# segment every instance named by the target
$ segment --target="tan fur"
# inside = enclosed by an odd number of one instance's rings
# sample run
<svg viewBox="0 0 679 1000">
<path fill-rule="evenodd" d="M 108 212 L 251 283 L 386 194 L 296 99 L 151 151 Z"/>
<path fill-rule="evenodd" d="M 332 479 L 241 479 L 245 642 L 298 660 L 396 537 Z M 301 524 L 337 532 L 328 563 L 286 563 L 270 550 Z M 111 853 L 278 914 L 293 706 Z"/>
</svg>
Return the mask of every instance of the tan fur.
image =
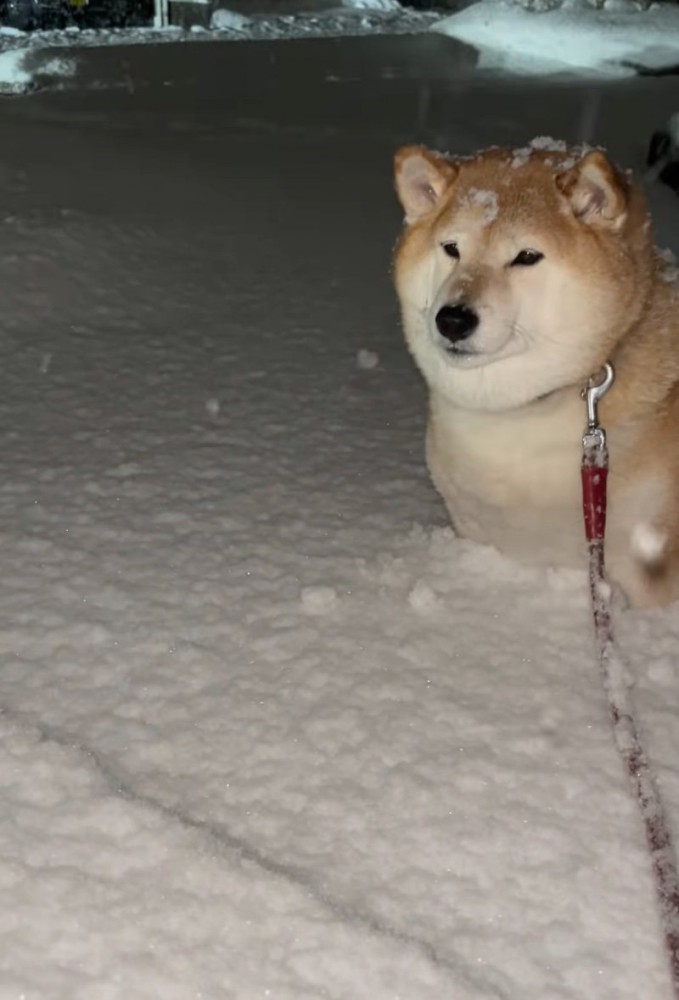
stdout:
<svg viewBox="0 0 679 1000">
<path fill-rule="evenodd" d="M 458 532 L 526 560 L 585 567 L 586 559 L 581 510 L 579 467 L 585 411 L 579 392 L 606 360 L 614 365 L 617 380 L 599 408 L 608 435 L 610 460 L 607 560 L 610 573 L 637 606 L 651 606 L 679 598 L 679 290 L 654 247 L 643 191 L 601 153 L 540 143 L 521 152 L 493 148 L 470 159 L 451 159 L 418 147 L 405 147 L 395 154 L 396 184 L 407 222 L 395 254 L 395 277 L 407 343 L 429 386 L 428 466 Z M 441 308 L 462 303 L 478 314 L 479 325 L 464 343 L 452 345 L 439 334 L 435 317 Z M 533 267 L 515 263 L 524 249 L 545 255 Z M 454 243 L 459 260 L 447 256 L 442 245 Z"/>
</svg>

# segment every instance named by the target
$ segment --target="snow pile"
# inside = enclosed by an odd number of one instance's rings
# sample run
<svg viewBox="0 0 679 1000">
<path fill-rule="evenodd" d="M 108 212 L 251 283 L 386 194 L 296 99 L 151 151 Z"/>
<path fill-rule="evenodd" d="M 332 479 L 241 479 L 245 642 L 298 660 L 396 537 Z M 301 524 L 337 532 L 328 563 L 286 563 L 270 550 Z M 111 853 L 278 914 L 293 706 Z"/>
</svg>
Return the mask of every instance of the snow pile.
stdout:
<svg viewBox="0 0 679 1000">
<path fill-rule="evenodd" d="M 210 25 L 212 29 L 219 31 L 233 31 L 241 33 L 247 30 L 251 23 L 250 19 L 241 13 L 226 9 L 219 8 L 212 13 Z"/>
<path fill-rule="evenodd" d="M 32 77 L 25 67 L 26 52 L 21 50 L 11 50 L 0 53 L 0 94 L 22 93 L 31 85 Z"/>
<path fill-rule="evenodd" d="M 13 48 L 0 53 L 0 94 L 20 94 L 39 86 L 54 86 L 73 76 L 77 70 L 73 59 L 59 58 L 50 54 L 49 50 L 36 51 L 19 48 Z"/>
<path fill-rule="evenodd" d="M 529 11 L 518 5 L 500 0 L 482 0 L 472 6 L 435 24 L 432 29 L 477 47 L 481 54 L 480 67 L 531 74 L 567 70 L 585 71 L 615 76 L 627 75 L 639 68 L 655 69 L 679 64 L 679 7 L 671 4 L 657 5 L 648 10 L 640 10 L 636 3 L 619 0 L 614 6 L 599 10 L 580 0 L 569 0 L 559 9 L 539 12 Z"/>
<path fill-rule="evenodd" d="M 212 16 L 211 27 L 222 35 L 232 34 L 253 39 L 279 39 L 306 37 L 358 35 L 381 33 L 411 33 L 425 30 L 437 21 L 438 15 L 432 12 L 419 11 L 402 7 L 397 0 L 339 0 L 335 6 L 309 3 L 303 4 L 304 9 L 287 11 L 280 14 L 254 12 L 246 17 L 231 10 L 216 10 Z"/>
<path fill-rule="evenodd" d="M 402 9 L 398 0 L 342 0 L 342 7 L 365 10 L 370 10 L 385 13 L 397 12 Z"/>
</svg>

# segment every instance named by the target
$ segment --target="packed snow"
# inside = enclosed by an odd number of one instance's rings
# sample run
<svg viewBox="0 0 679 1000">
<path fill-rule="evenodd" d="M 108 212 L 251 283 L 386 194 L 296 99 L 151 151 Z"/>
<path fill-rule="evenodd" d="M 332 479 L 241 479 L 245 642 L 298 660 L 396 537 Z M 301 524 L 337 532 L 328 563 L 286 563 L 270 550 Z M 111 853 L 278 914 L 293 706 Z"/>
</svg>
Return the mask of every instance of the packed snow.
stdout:
<svg viewBox="0 0 679 1000">
<path fill-rule="evenodd" d="M 400 142 L 422 142 L 464 154 L 491 143 L 522 147 L 536 134 L 605 143 L 628 166 L 642 167 L 648 128 L 671 113 L 675 93 L 664 81 L 557 85 L 471 78 L 453 87 L 441 69 L 447 54 L 411 40 L 344 42 L 357 70 L 349 81 L 333 69 L 336 43 L 308 42 L 307 58 L 267 77 L 255 62 L 274 65 L 276 45 L 230 56 L 203 48 L 202 77 L 176 77 L 177 51 L 165 46 L 146 85 L 41 93 L 0 104 L 3 145 L 0 187 L 2 313 L 0 534 L 3 550 L 0 698 L 0 994 L 54 1000 L 256 1000 L 516 1000 L 671 1000 L 671 991 L 643 830 L 614 742 L 595 658 L 585 571 L 530 570 L 453 535 L 424 467 L 425 394 L 401 336 L 387 268 L 400 219 L 392 188 L 391 154 Z M 678 608 L 631 613 L 616 602 L 616 629 L 634 687 L 639 724 L 677 836 L 679 819 Z M 651 188 L 660 241 L 678 250 L 679 202 L 666 188 Z M 399 56 L 412 76 L 387 74 Z"/>
<path fill-rule="evenodd" d="M 582 0 L 568 0 L 555 9 L 529 10 L 511 0 L 482 0 L 439 22 L 432 28 L 480 49 L 480 68 L 497 69 L 528 74 L 573 70 L 612 76 L 624 76 L 642 69 L 658 70 L 679 65 L 679 6 L 671 3 L 656 3 L 649 10 L 632 0 L 618 0 L 601 7 Z"/>
</svg>

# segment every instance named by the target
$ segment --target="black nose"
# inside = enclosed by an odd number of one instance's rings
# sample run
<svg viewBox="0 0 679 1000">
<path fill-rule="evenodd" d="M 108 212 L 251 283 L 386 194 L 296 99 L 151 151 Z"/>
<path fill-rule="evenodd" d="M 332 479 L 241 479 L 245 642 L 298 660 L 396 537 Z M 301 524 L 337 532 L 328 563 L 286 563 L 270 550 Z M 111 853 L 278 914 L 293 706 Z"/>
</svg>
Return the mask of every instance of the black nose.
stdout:
<svg viewBox="0 0 679 1000">
<path fill-rule="evenodd" d="M 443 306 L 436 315 L 436 325 L 440 334 L 452 343 L 468 338 L 478 325 L 479 319 L 477 314 L 469 307 L 463 304 Z"/>
</svg>

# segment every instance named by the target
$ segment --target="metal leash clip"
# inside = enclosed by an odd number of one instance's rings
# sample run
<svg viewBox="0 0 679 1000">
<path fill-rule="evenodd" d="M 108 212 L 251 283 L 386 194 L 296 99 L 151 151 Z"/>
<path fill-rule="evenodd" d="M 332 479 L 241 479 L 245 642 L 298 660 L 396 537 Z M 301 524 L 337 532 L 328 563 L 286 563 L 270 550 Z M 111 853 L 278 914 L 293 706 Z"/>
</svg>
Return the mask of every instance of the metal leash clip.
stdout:
<svg viewBox="0 0 679 1000">
<path fill-rule="evenodd" d="M 583 445 L 584 449 L 605 448 L 606 444 L 605 432 L 598 422 L 598 403 L 613 385 L 615 378 L 614 369 L 610 363 L 606 363 L 602 370 L 603 377 L 598 382 L 599 376 L 593 376 L 588 380 L 587 387 L 582 390 L 581 397 L 586 400 L 587 414 L 587 426 L 583 438 Z"/>
</svg>

